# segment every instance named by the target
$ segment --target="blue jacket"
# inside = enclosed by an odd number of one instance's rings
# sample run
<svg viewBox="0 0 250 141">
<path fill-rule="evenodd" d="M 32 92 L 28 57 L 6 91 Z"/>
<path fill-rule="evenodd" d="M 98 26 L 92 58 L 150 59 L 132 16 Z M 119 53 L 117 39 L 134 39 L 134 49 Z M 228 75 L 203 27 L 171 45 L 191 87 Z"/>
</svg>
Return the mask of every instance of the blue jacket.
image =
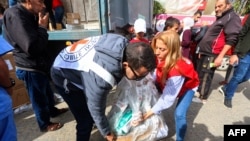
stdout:
<svg viewBox="0 0 250 141">
<path fill-rule="evenodd" d="M 56 75 L 62 78 L 54 78 L 54 83 L 58 86 L 63 86 L 64 78 L 68 79 L 68 82 L 74 85 L 83 90 L 84 94 L 85 94 L 88 101 L 87 105 L 95 123 L 103 136 L 107 135 L 111 131 L 108 120 L 105 115 L 106 102 L 106 98 L 112 88 L 112 86 L 101 77 L 96 74 L 91 70 L 87 72 L 86 71 L 82 71 L 75 69 L 71 69 L 59 66 L 55 67 L 55 62 L 51 70 L 52 77 Z M 95 52 L 93 60 L 94 62 L 99 65 L 107 71 L 114 77 L 116 82 L 118 83 L 124 75 L 123 76 L 122 63 L 124 50 L 128 43 L 128 40 L 124 37 L 120 35 L 114 34 L 105 34 L 101 35 L 99 39 L 94 45 Z M 56 59 L 59 57 L 62 57 L 73 54 L 64 50 L 60 52 Z M 72 61 L 72 65 L 79 64 L 77 61 Z M 79 57 L 71 57 L 76 60 Z M 88 62 L 92 60 L 84 60 Z M 83 50 L 81 48 L 77 50 Z"/>
</svg>

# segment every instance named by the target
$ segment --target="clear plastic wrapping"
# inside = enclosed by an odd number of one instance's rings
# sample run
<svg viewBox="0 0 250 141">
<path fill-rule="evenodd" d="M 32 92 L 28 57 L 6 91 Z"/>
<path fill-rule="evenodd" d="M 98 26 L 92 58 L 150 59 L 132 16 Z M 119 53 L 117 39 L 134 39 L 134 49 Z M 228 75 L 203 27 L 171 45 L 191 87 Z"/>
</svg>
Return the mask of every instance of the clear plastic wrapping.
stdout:
<svg viewBox="0 0 250 141">
<path fill-rule="evenodd" d="M 149 74 L 147 77 L 140 81 L 129 80 L 124 77 L 121 82 L 117 86 L 115 95 L 116 95 L 115 103 L 112 106 L 111 110 L 108 115 L 110 125 L 113 131 L 120 139 L 123 138 L 128 141 L 152 141 L 168 136 L 168 128 L 162 116 L 160 115 L 154 115 L 142 122 L 140 122 L 142 115 L 152 107 L 156 102 L 159 96 L 156 88 Z M 137 123 L 141 123 L 138 126 Z"/>
</svg>

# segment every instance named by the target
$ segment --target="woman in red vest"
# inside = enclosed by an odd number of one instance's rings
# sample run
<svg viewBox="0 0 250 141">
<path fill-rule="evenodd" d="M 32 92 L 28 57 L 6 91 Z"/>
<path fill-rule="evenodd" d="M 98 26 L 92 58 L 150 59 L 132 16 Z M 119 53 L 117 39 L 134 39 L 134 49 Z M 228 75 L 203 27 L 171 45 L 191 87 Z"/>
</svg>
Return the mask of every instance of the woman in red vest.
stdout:
<svg viewBox="0 0 250 141">
<path fill-rule="evenodd" d="M 154 114 L 159 114 L 163 110 L 168 108 L 173 105 L 176 99 L 178 100 L 175 111 L 176 137 L 176 141 L 183 141 L 186 132 L 187 124 L 186 118 L 186 114 L 191 103 L 195 92 L 198 88 L 199 84 L 199 80 L 197 72 L 194 69 L 192 62 L 186 58 L 182 57 L 181 53 L 180 44 L 180 40 L 179 36 L 176 32 L 172 31 L 166 31 L 162 32 L 155 36 L 152 42 L 152 46 L 155 52 L 157 59 L 157 67 L 154 76 L 159 89 L 162 94 L 155 105 L 148 111 L 144 114 L 143 118 L 144 120 Z"/>
</svg>

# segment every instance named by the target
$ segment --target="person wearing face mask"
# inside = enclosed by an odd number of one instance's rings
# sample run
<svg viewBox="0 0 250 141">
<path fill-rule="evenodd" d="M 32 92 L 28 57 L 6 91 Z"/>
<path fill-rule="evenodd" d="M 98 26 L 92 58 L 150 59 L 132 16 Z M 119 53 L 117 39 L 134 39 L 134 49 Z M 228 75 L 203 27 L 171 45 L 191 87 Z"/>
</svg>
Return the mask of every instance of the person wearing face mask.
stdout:
<svg viewBox="0 0 250 141">
<path fill-rule="evenodd" d="M 231 48 L 235 46 L 238 40 L 238 36 L 240 31 L 242 27 L 240 18 L 233 8 L 230 0 L 216 0 L 215 7 L 216 20 L 208 29 L 200 42 L 198 43 L 197 48 L 198 55 L 197 62 L 197 69 L 200 81 L 200 86 L 199 84 L 198 92 L 193 100 L 200 103 L 206 103 L 207 99 L 208 99 L 212 81 L 216 67 L 219 67 L 222 63 L 224 56 L 228 53 Z"/>
</svg>

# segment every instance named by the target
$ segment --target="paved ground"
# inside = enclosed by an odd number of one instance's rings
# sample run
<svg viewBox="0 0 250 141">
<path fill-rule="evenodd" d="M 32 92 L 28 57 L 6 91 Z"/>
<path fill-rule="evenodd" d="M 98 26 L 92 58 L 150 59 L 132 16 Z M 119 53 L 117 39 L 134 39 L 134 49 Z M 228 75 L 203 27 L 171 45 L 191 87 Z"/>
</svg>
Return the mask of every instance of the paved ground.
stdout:
<svg viewBox="0 0 250 141">
<path fill-rule="evenodd" d="M 235 96 L 233 100 L 233 108 L 231 109 L 226 108 L 222 103 L 223 99 L 222 95 L 219 94 L 218 89 L 218 82 L 222 80 L 226 73 L 222 71 L 216 71 L 211 91 L 211 94 L 206 104 L 192 103 L 187 117 L 188 123 L 188 128 L 186 137 L 186 141 L 223 141 L 223 125 L 228 124 L 246 124 L 250 125 L 250 86 L 249 88 L 250 82 L 246 82 L 240 85 Z M 44 133 L 39 132 L 39 130 L 33 114 L 32 110 L 31 110 L 15 115 L 15 117 L 18 133 L 18 140 L 21 141 L 75 141 L 75 121 L 70 111 L 58 117 L 51 120 L 55 121 L 60 121 L 65 123 L 63 128 L 57 131 Z M 175 131 L 173 115 L 174 109 L 174 105 L 172 108 L 165 111 L 164 113 L 169 130 L 169 134 L 167 138 L 161 141 L 175 141 Z M 97 130 L 93 130 L 91 138 L 91 141 L 104 141 Z M 61 107 L 67 107 L 66 103 L 61 103 L 56 106 Z M 108 104 L 107 112 L 110 110 L 110 101 Z M 112 92 L 109 96 L 112 97 Z"/>
</svg>

